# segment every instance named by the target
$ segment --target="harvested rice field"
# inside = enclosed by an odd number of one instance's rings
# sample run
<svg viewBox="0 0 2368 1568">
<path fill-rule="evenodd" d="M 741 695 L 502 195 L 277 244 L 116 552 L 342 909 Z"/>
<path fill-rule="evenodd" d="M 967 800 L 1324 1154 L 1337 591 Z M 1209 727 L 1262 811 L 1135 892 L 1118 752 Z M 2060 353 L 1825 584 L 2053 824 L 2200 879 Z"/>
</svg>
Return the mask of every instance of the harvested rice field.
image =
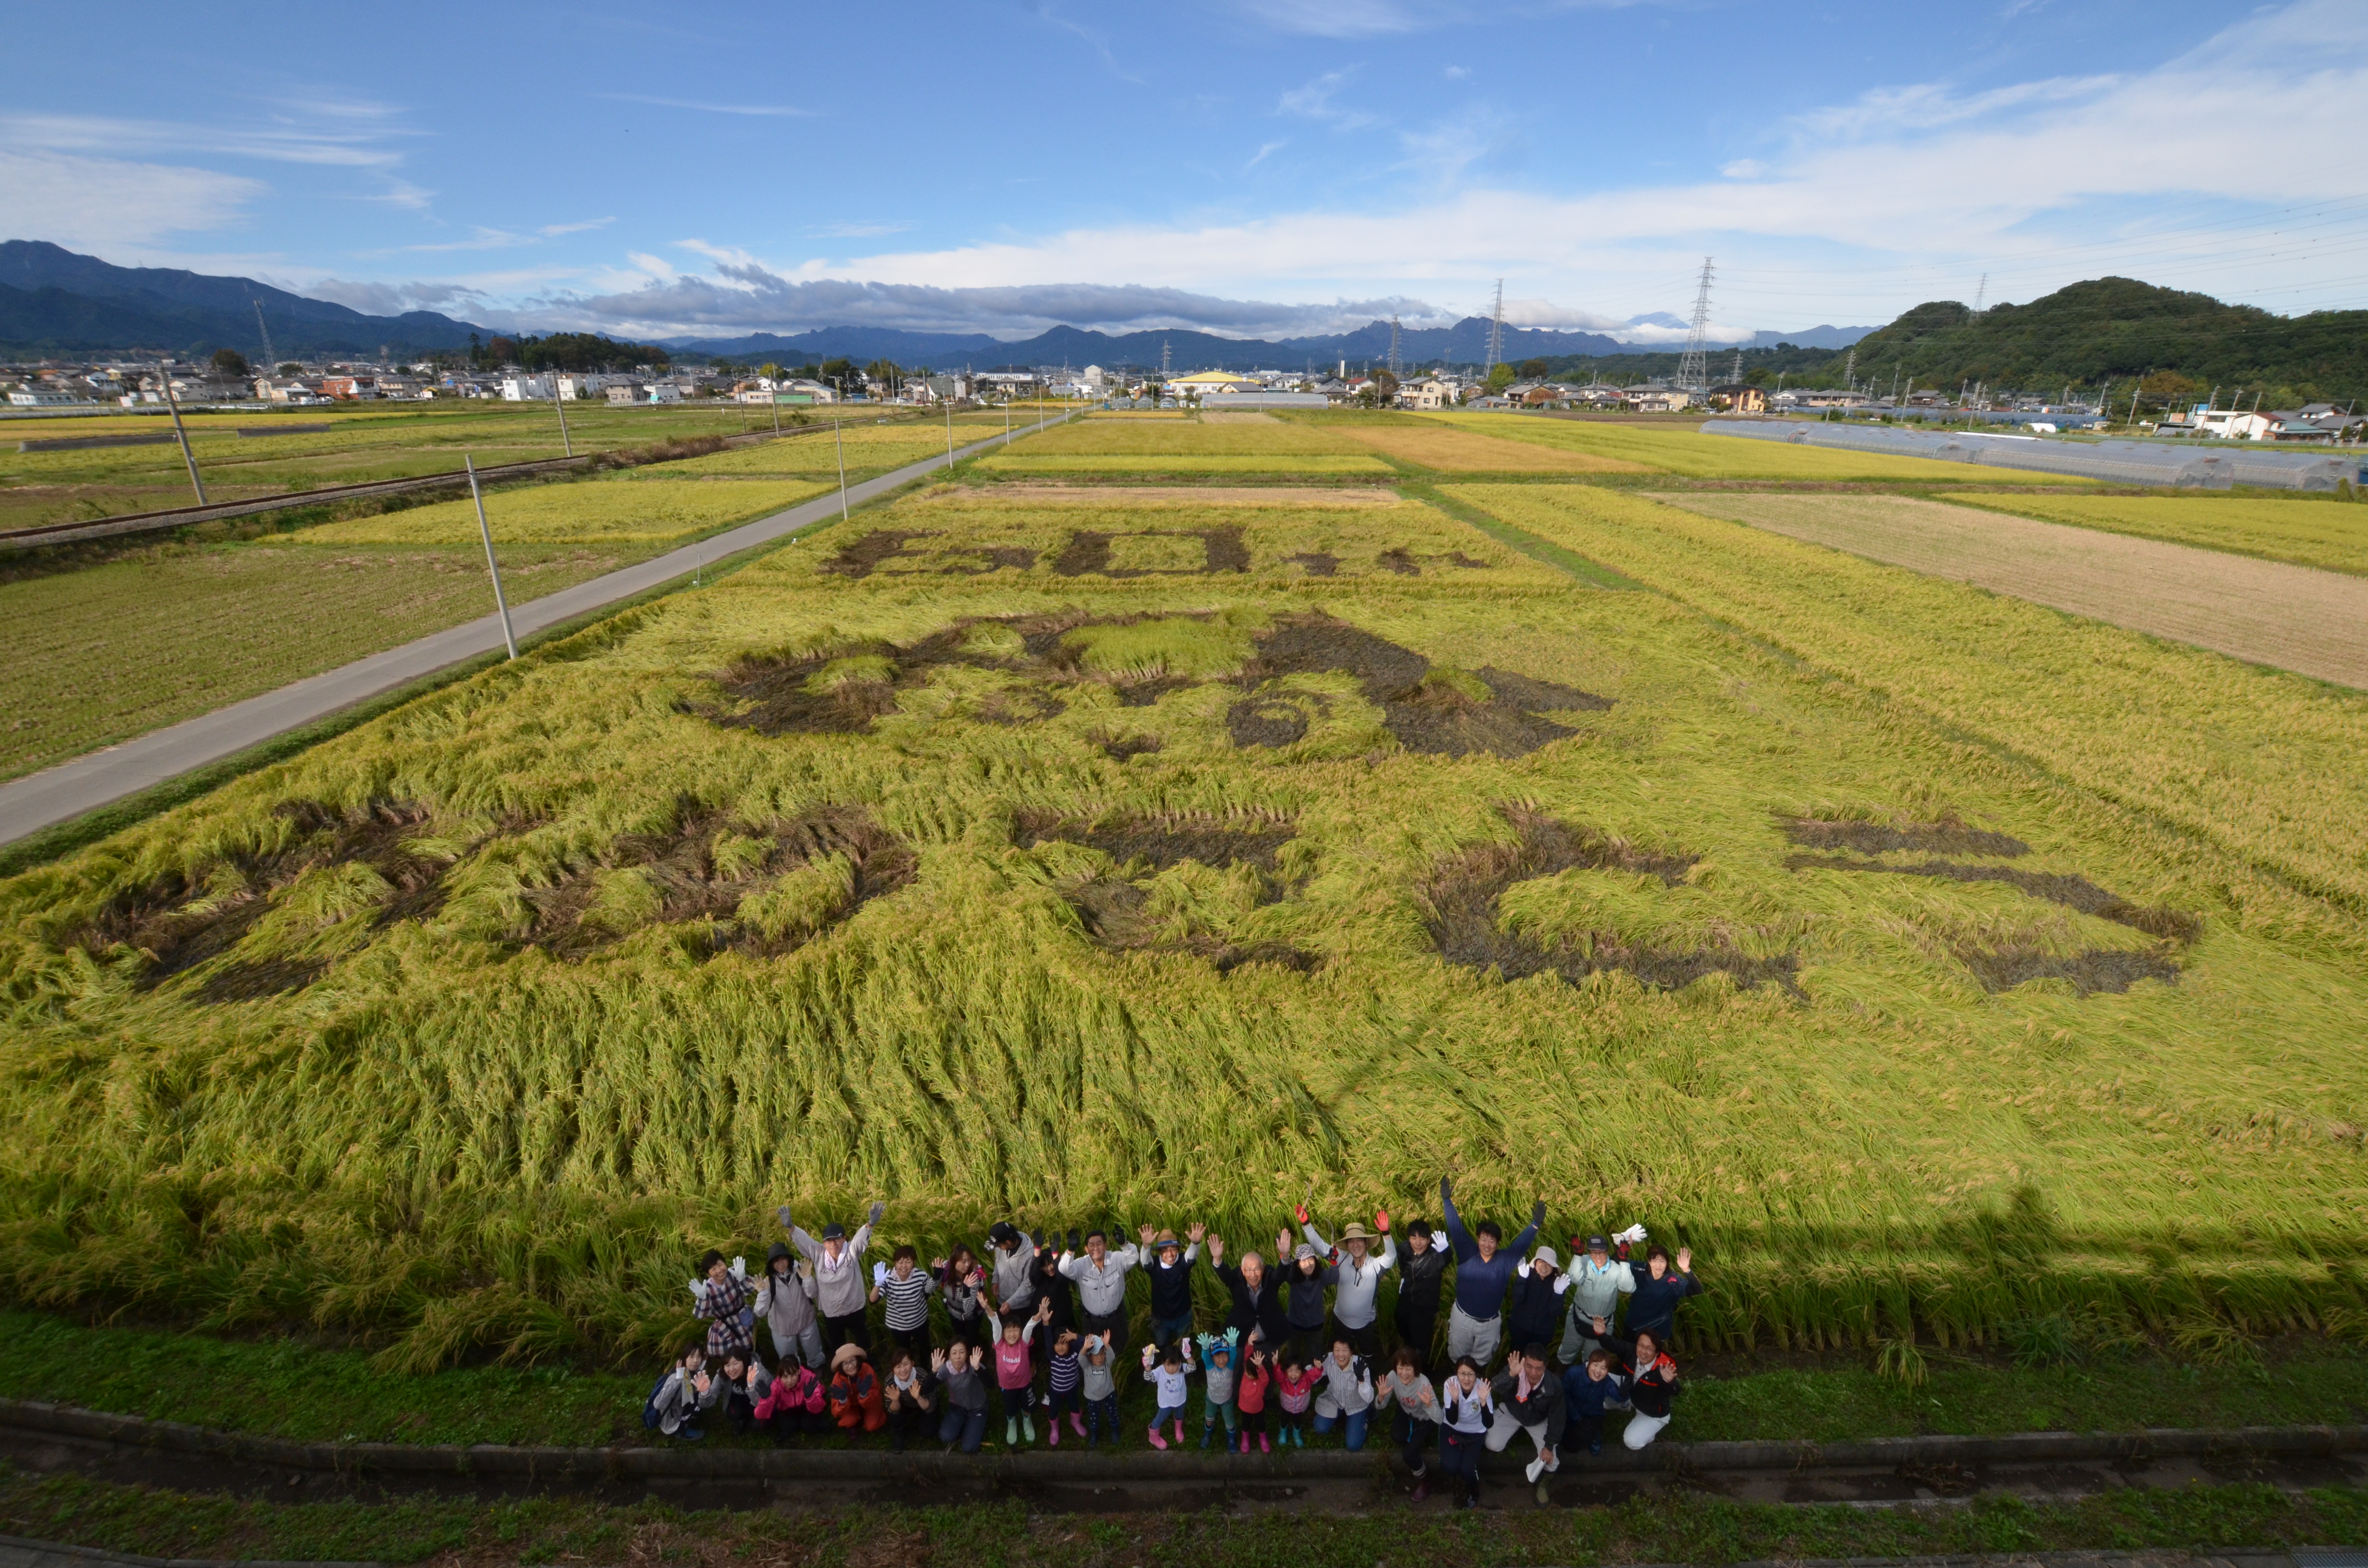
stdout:
<svg viewBox="0 0 2368 1568">
<path fill-rule="evenodd" d="M 567 483 L 531 485 L 495 492 L 485 496 L 485 525 L 498 545 L 518 542 L 676 542 L 786 508 L 836 487 L 816 481 L 734 479 L 696 483 L 643 483 L 622 478 L 602 478 Z M 466 544 L 482 538 L 475 503 L 466 497 L 350 520 L 323 524 L 287 537 L 292 548 L 354 545 Z"/>
<path fill-rule="evenodd" d="M 2291 499 L 2250 494 L 2065 495 L 2015 495 L 1978 493 L 1940 495 L 1939 499 L 1994 508 L 2054 523 L 2142 537 L 2368 576 L 2368 507 L 2316 495 Z"/>
<path fill-rule="evenodd" d="M 776 1203 L 830 1217 L 886 1199 L 885 1239 L 938 1247 L 1010 1212 L 1039 1223 L 1206 1220 L 1256 1238 L 1304 1194 L 1322 1214 L 1429 1212 L 1447 1170 L 1468 1212 L 1513 1218 L 1543 1196 L 1555 1236 L 1640 1220 L 1697 1256 L 1687 1332 L 1712 1345 L 1961 1344 L 2041 1313 L 2184 1339 L 2359 1321 L 2368 1303 L 2368 699 L 1608 488 L 1534 480 L 1316 506 L 1301 488 L 946 484 L 918 492 L 416 703 L 0 887 L 0 1269 L 25 1303 L 361 1335 L 401 1368 L 482 1354 L 644 1357 L 684 1337 L 686 1259 L 761 1247 Z M 1076 444 L 1080 430 L 1178 432 L 1170 458 L 1264 459 L 1279 479 L 1323 450 L 1226 449 L 1278 426 L 1086 423 L 1024 444 L 1081 460 L 1161 455 Z M 1643 588 L 1607 592 L 1509 545 L 1523 539 L 1602 564 Z"/>
<path fill-rule="evenodd" d="M 1448 472 L 1559 473 L 1643 473 L 1656 472 L 1644 463 L 1582 451 L 1511 440 L 1474 430 L 1354 425 L 1342 428 L 1342 436 L 1398 461 Z"/>
<path fill-rule="evenodd" d="M 1714 436 L 1667 426 L 1558 418 L 1550 415 L 1474 412 L 1415 415 L 1420 419 L 1496 437 L 1639 464 L 1646 469 L 1685 478 L 1843 482 L 1939 482 L 1962 488 L 1968 481 L 1965 464 Z M 2011 485 L 2032 483 L 2056 488 L 2088 486 L 2091 481 L 2066 481 L 2063 476 L 1985 468 L 1982 482 Z"/>
<path fill-rule="evenodd" d="M 1657 497 L 1675 506 L 2166 638 L 2354 687 L 2368 688 L 2368 582 L 2337 574 L 1903 495 L 1691 493 Z"/>
</svg>

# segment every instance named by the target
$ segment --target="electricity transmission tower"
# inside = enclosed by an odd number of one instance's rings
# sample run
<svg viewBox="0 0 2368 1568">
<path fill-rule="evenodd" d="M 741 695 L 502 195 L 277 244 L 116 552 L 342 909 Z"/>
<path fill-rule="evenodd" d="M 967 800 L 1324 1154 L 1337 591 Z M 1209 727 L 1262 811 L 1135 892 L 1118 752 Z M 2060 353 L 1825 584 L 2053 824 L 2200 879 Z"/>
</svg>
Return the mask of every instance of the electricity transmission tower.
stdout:
<svg viewBox="0 0 2368 1568">
<path fill-rule="evenodd" d="M 1399 378 L 1401 370 L 1401 353 L 1400 323 L 1395 312 L 1392 318 L 1387 364 L 1388 369 L 1393 378 Z"/>
<path fill-rule="evenodd" d="M 1987 289 L 1987 272 L 1980 278 L 1972 310 L 1972 315 L 1978 320 L 1983 312 Z"/>
<path fill-rule="evenodd" d="M 1163 383 L 1170 378 L 1171 366 L 1170 345 L 1168 341 L 1164 339 L 1162 347 L 1161 379 Z"/>
<path fill-rule="evenodd" d="M 1714 274 L 1712 256 L 1705 256 L 1700 278 L 1698 296 L 1693 309 L 1690 335 L 1676 380 L 1679 390 L 1701 392 L 1706 385 L 1706 336 L 1710 312 L 1711 287 Z"/>
<path fill-rule="evenodd" d="M 1730 374 L 1730 381 L 1738 384 L 1742 381 L 1742 360 L 1743 349 L 1739 345 L 1735 351 Z"/>
<path fill-rule="evenodd" d="M 268 375 L 276 374 L 277 361 L 259 300 L 251 299 L 257 320 L 259 332 L 262 337 L 265 361 L 264 373 Z"/>
<path fill-rule="evenodd" d="M 1503 358 L 1503 279 L 1497 281 L 1491 324 L 1487 338 L 1483 379 L 1485 382 Z"/>
</svg>

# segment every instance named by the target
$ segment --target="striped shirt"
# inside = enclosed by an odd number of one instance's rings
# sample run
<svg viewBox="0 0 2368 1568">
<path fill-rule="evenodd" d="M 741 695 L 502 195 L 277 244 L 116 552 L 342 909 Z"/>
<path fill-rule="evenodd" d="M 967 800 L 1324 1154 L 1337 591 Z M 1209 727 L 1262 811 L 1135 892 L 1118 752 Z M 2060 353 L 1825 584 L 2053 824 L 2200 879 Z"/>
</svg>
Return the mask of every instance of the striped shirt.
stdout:
<svg viewBox="0 0 2368 1568">
<path fill-rule="evenodd" d="M 886 1325 L 890 1330 L 907 1332 L 922 1327 L 928 1319 L 928 1299 L 933 1288 L 933 1281 L 929 1276 L 917 1269 L 901 1278 L 892 1270 L 878 1282 L 884 1301 Z"/>
<path fill-rule="evenodd" d="M 1053 1354 L 1048 1363 L 1050 1392 L 1056 1394 L 1073 1392 L 1080 1386 L 1082 1376 L 1079 1356 L 1073 1351 L 1065 1354 Z"/>
</svg>

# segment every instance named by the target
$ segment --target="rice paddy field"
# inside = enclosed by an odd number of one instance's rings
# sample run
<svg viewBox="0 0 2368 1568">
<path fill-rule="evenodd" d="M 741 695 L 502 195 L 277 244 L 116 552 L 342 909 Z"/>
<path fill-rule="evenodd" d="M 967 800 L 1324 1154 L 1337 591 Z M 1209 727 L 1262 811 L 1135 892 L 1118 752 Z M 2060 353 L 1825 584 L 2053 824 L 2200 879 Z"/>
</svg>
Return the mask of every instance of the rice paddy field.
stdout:
<svg viewBox="0 0 2368 1568">
<path fill-rule="evenodd" d="M 1966 465 L 1939 460 L 1831 449 L 1703 434 L 1694 429 L 1477 411 L 1417 415 L 1423 420 L 1494 437 L 1636 464 L 1645 470 L 1694 479 L 1852 482 L 1940 482 L 1962 487 L 1966 482 Z M 2002 469 L 1983 469 L 1982 482 L 2011 485 L 2030 483 L 2056 488 L 2081 488 L 2093 482 Z"/>
<path fill-rule="evenodd" d="M 249 500 L 313 488 L 451 471 L 472 455 L 479 466 L 563 456 L 558 416 L 551 405 L 472 402 L 185 415 L 193 452 L 212 501 Z M 19 451 L 21 442 L 171 430 L 162 415 L 126 415 L 0 421 L 0 529 L 194 505 L 179 448 L 172 443 L 62 451 Z M 567 406 L 567 427 L 577 454 L 643 447 L 695 436 L 735 434 L 769 426 L 773 411 L 733 405 L 623 407 L 579 402 Z"/>
<path fill-rule="evenodd" d="M 1942 499 L 1988 507 L 2054 523 L 2131 535 L 2368 576 L 2368 508 L 2328 497 L 2216 494 L 2138 495 L 2007 495 L 1987 493 L 1943 495 Z"/>
<path fill-rule="evenodd" d="M 1671 506 L 1585 477 L 1386 487 L 1304 477 L 1352 437 L 1323 427 L 1088 420 L 455 687 L 0 887 L 0 1275 L 17 1303 L 234 1328 L 299 1324 L 363 1337 L 393 1369 L 484 1357 L 643 1358 L 683 1336 L 688 1262 L 707 1245 L 760 1256 L 779 1202 L 814 1221 L 888 1202 L 883 1238 L 938 1247 L 1010 1213 L 1037 1225 L 1208 1220 L 1247 1246 L 1305 1198 L 1322 1216 L 1435 1214 L 1442 1172 L 1468 1214 L 1518 1220 L 1543 1197 L 1553 1237 L 1637 1221 L 1692 1249 L 1705 1285 L 1685 1331 L 1715 1346 L 1955 1346 L 2056 1316 L 2082 1334 L 2153 1335 L 2202 1355 L 2284 1327 L 2368 1333 L 2368 699 Z M 1035 460 L 1262 460 L 1266 486 L 1023 483 Z M 1644 446 L 1570 451 L 1656 466 L 1866 459 L 1614 430 Z M 1511 440 L 1596 426 L 1441 422 Z"/>
</svg>

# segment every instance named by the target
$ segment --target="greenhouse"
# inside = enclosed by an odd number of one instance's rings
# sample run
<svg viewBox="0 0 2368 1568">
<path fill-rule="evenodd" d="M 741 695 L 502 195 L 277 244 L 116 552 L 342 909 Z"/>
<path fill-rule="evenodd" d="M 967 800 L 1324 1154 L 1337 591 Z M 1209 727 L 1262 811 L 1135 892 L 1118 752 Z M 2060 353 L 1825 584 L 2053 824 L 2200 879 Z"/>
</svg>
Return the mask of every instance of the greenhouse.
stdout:
<svg viewBox="0 0 2368 1568">
<path fill-rule="evenodd" d="M 2363 461 L 2359 454 L 2339 455 L 2327 449 L 2264 449 L 2246 444 L 2203 449 L 2125 439 L 2086 441 L 1958 431 L 1932 431 L 1843 423 L 1725 420 L 1706 421 L 1703 433 L 2043 472 L 2119 483 L 2187 488 L 2225 489 L 2236 485 L 2330 492 L 2343 483 L 2361 481 Z"/>
</svg>

